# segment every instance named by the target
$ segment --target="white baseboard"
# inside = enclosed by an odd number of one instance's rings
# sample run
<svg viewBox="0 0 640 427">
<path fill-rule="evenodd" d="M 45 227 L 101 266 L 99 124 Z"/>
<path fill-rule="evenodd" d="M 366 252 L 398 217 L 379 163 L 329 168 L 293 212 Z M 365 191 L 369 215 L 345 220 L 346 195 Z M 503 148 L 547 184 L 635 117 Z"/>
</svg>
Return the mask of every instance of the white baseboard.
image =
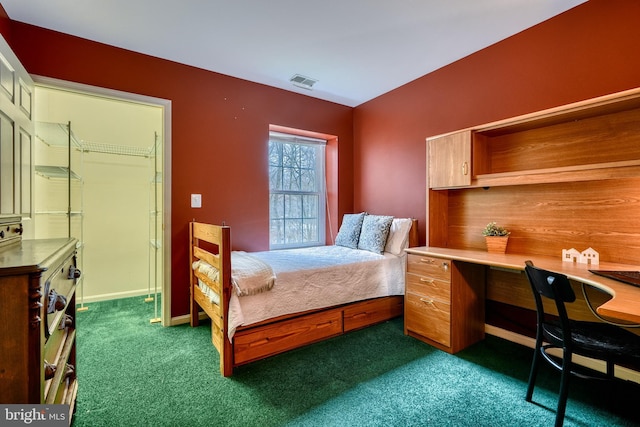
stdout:
<svg viewBox="0 0 640 427">
<path fill-rule="evenodd" d="M 485 324 L 485 333 L 505 339 L 531 348 L 535 348 L 535 339 L 510 331 L 497 327 L 491 325 Z M 606 372 L 606 364 L 601 361 L 592 359 L 577 355 L 573 355 L 573 362 L 575 363 L 602 372 Z M 621 379 L 635 382 L 640 384 L 640 372 L 636 371 L 616 365 L 615 370 L 615 376 Z M 561 355 L 559 351 L 557 355 Z"/>
<path fill-rule="evenodd" d="M 134 297 L 141 296 L 148 296 L 148 289 L 140 289 L 128 291 L 88 296 L 79 297 L 81 296 L 76 294 L 76 304 L 97 302 L 110 300 L 117 299 Z M 151 294 L 152 296 L 155 294 Z"/>
</svg>

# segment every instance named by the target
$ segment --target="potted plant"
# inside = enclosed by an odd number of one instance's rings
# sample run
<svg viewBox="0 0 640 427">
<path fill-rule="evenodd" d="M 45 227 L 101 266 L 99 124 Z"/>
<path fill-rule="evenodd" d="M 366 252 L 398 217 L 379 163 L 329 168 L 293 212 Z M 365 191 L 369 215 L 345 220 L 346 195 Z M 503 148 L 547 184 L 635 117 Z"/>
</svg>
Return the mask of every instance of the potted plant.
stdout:
<svg viewBox="0 0 640 427">
<path fill-rule="evenodd" d="M 491 253 L 505 253 L 507 245 L 510 232 L 502 226 L 498 226 L 496 222 L 489 222 L 485 227 L 482 233 L 485 237 L 487 247 L 487 251 Z"/>
</svg>

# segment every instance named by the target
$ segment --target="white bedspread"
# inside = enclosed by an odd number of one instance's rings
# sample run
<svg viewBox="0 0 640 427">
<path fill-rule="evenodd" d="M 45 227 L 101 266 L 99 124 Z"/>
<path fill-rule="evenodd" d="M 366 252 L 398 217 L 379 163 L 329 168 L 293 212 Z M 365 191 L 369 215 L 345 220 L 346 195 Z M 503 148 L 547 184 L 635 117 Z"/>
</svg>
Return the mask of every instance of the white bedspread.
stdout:
<svg viewBox="0 0 640 427">
<path fill-rule="evenodd" d="M 366 251 L 337 246 L 322 246 L 318 247 L 250 253 L 271 266 L 276 276 L 275 284 L 271 290 L 257 294 L 239 297 L 234 293 L 231 298 L 229 310 L 229 325 L 228 336 L 231 341 L 237 327 L 243 325 L 248 325 L 278 316 L 384 296 L 404 294 L 404 276 L 406 255 L 398 256 L 387 253 L 381 255 Z"/>
</svg>

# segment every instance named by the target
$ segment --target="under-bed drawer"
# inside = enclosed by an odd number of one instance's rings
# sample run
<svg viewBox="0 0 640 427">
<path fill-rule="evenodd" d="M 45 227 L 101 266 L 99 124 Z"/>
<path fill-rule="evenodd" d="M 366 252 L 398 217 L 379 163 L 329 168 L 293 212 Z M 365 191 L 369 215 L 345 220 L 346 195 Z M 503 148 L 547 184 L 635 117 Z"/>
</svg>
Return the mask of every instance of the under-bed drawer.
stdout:
<svg viewBox="0 0 640 427">
<path fill-rule="evenodd" d="M 391 296 L 393 297 L 380 298 L 364 301 L 364 302 L 349 306 L 344 309 L 344 332 L 346 332 L 364 327 L 396 317 L 403 315 L 404 296 Z"/>
<path fill-rule="evenodd" d="M 312 314 L 282 322 L 239 331 L 233 336 L 235 349 L 234 364 L 238 365 L 259 359 L 331 337 L 342 334 L 342 310 L 331 310 L 331 311 Z"/>
</svg>

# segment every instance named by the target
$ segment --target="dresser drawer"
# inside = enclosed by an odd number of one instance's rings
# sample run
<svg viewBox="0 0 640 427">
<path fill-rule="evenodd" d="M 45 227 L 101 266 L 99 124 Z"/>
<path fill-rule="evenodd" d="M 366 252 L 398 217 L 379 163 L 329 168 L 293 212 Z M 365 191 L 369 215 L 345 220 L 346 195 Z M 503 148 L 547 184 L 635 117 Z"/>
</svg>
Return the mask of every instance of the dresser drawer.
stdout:
<svg viewBox="0 0 640 427">
<path fill-rule="evenodd" d="M 435 279 L 430 277 L 411 273 L 406 273 L 406 292 L 414 293 L 435 298 L 446 302 L 450 302 L 451 296 L 451 285 L 450 281 Z"/>
<path fill-rule="evenodd" d="M 65 344 L 71 335 L 71 331 L 74 330 L 70 327 L 66 327 L 62 329 L 57 328 L 49 337 L 45 344 L 43 356 L 45 361 L 51 364 L 57 365 L 61 354 Z"/>
<path fill-rule="evenodd" d="M 425 276 L 430 278 L 448 281 L 451 280 L 451 260 L 411 254 L 409 254 L 407 260 L 407 272 Z"/>
<path fill-rule="evenodd" d="M 406 329 L 443 345 L 449 348 L 451 341 L 451 313 L 450 304 L 445 302 L 409 292 L 406 294 L 405 305 L 405 325 Z"/>
<path fill-rule="evenodd" d="M 72 408 L 75 403 L 77 392 L 78 385 L 77 380 L 73 377 L 69 377 L 64 379 L 58 388 L 55 396 L 51 398 L 51 404 L 63 404 L 70 405 Z M 69 419 L 71 419 L 74 410 L 70 409 L 69 414 Z"/>
<path fill-rule="evenodd" d="M 74 274 L 75 270 L 75 256 L 69 256 L 50 271 L 44 282 L 42 299 L 43 309 L 45 313 L 45 333 L 47 337 L 55 332 L 64 316 L 65 311 L 75 292 L 76 278 Z"/>
<path fill-rule="evenodd" d="M 76 379 L 75 370 L 75 330 L 71 329 L 67 331 L 62 331 L 62 336 L 60 345 L 58 351 L 53 360 L 46 360 L 53 366 L 54 370 L 53 377 L 46 379 L 44 386 L 44 391 L 45 403 L 51 404 L 54 403 L 63 403 L 68 393 L 70 385 L 74 383 Z M 58 335 L 57 330 L 50 338 L 57 340 Z"/>
</svg>

